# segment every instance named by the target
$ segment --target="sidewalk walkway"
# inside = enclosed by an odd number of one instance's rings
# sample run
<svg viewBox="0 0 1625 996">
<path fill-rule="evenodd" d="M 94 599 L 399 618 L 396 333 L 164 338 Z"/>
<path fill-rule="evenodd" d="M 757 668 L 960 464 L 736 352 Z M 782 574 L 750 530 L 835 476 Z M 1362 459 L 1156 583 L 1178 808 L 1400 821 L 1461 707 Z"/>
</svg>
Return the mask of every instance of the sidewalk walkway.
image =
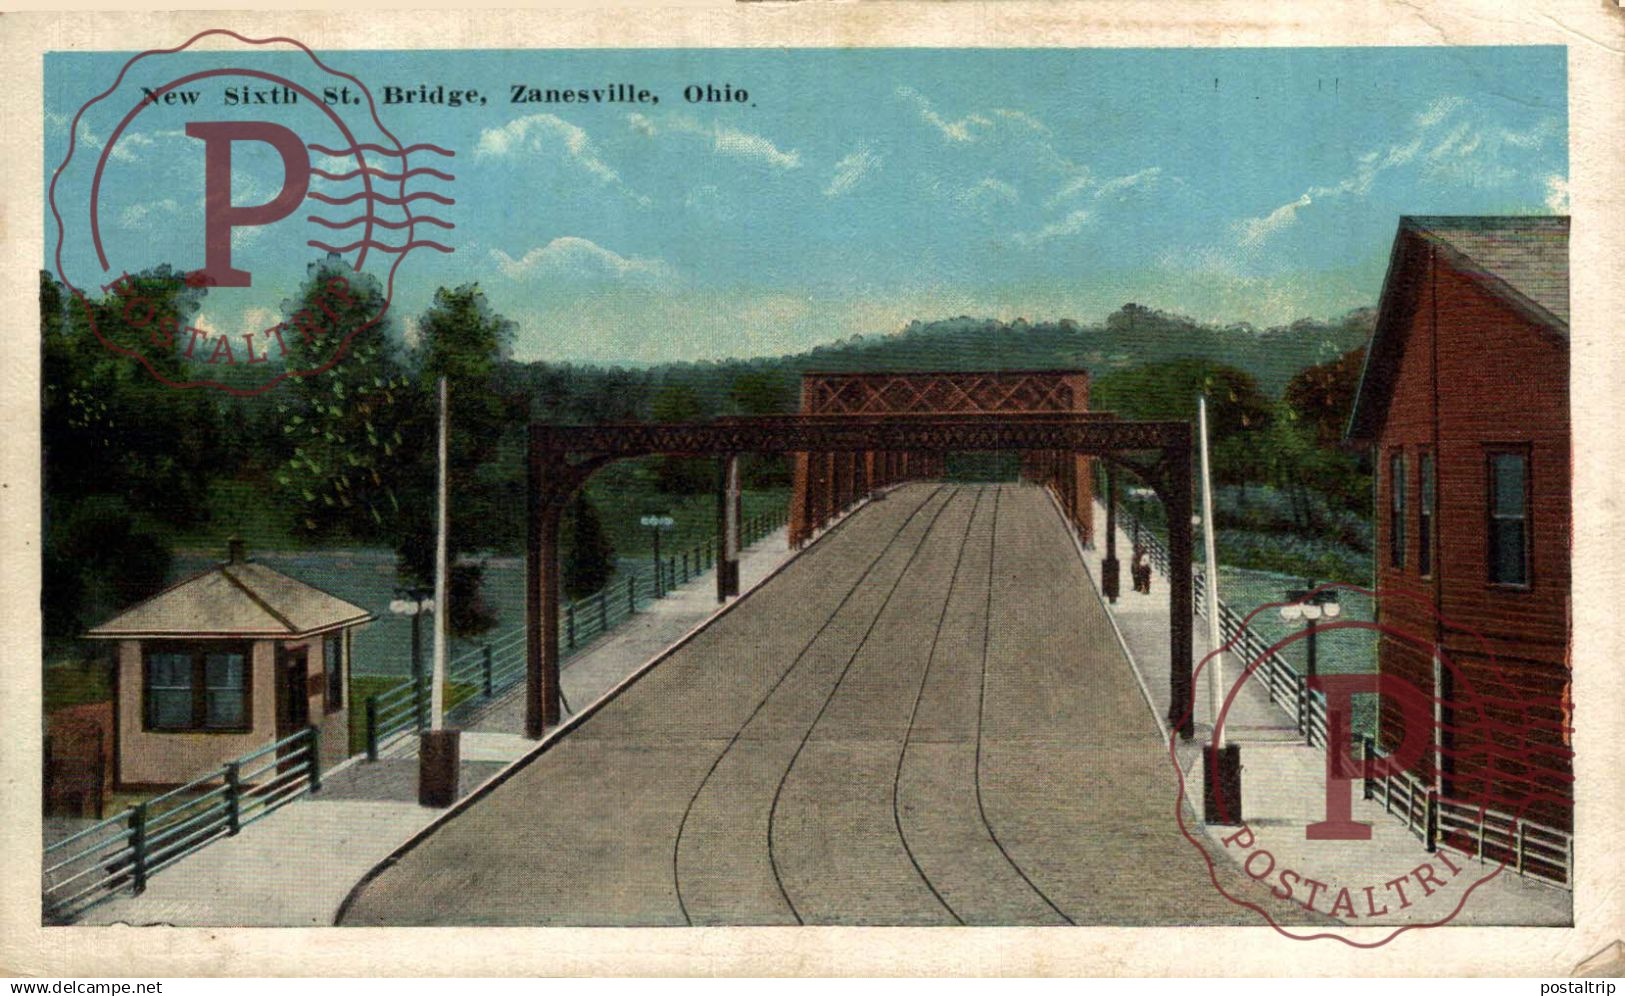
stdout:
<svg viewBox="0 0 1625 996">
<path fill-rule="evenodd" d="M 568 715 L 574 714 L 623 681 L 641 666 L 705 621 L 722 606 L 717 602 L 715 572 L 710 570 L 677 587 L 616 628 L 590 648 L 563 662 L 560 681 Z M 796 554 L 788 548 L 787 528 L 779 528 L 740 553 L 740 590 L 744 593 Z M 524 729 L 525 685 L 521 682 L 480 710 L 463 725 L 468 730 L 519 734 Z"/>
<path fill-rule="evenodd" d="M 417 805 L 417 736 L 399 737 L 375 763 L 357 756 L 325 773 L 321 791 L 292 802 L 233 836 L 218 840 L 151 877 L 142 896 L 122 895 L 88 911 L 77 923 L 194 926 L 331 926 L 342 901 L 361 877 L 444 811 Z M 579 711 L 717 611 L 715 572 L 704 572 L 652 604 L 583 653 L 566 662 L 562 681 L 569 704 Z M 470 720 L 460 739 L 459 797 L 466 796 L 535 747 L 536 742 L 523 736 L 523 682 Z M 741 552 L 741 592 L 748 590 L 794 556 L 782 527 Z"/>
<path fill-rule="evenodd" d="M 1243 815 L 1246 827 L 1204 826 L 1208 854 L 1223 854 L 1273 886 L 1287 872 L 1295 906 L 1312 897 L 1315 910 L 1337 916 L 1352 926 L 1382 927 L 1440 922 L 1465 925 L 1565 925 L 1572 922 L 1572 895 L 1565 890 L 1518 876 L 1510 869 L 1500 870 L 1455 852 L 1432 853 L 1378 802 L 1363 800 L 1358 782 L 1353 785 L 1353 819 L 1372 826 L 1368 841 L 1310 841 L 1304 836 L 1307 825 L 1326 819 L 1326 759 L 1323 750 L 1308 746 L 1299 736 L 1292 718 L 1271 700 L 1261 678 L 1249 678 L 1231 705 L 1225 722 L 1229 742 L 1241 745 Z M 1128 584 L 1133 548 L 1128 529 L 1118 528 L 1117 549 L 1124 585 L 1116 603 L 1107 606 L 1152 707 L 1166 734 L 1169 699 L 1168 577 L 1154 566 L 1151 595 L 1134 592 Z M 1206 671 L 1195 679 L 1195 737 L 1176 748 L 1192 809 L 1199 810 L 1202 790 L 1201 749 L 1212 737 L 1212 712 Z M 1206 619 L 1194 618 L 1193 662 L 1200 662 L 1211 650 Z M 1094 547 L 1081 552 L 1098 592 L 1105 536 Z M 1227 694 L 1245 663 L 1227 654 L 1224 679 Z M 1353 906 L 1333 910 L 1344 888 Z M 1096 503 L 1095 522 L 1106 522 L 1105 505 Z"/>
</svg>

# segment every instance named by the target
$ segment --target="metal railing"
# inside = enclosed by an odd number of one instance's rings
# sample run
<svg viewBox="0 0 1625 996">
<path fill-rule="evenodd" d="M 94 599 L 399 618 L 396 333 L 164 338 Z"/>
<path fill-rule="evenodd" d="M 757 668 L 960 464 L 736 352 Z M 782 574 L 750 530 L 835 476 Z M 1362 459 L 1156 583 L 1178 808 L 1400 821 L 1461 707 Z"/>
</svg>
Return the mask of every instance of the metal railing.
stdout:
<svg viewBox="0 0 1625 996">
<path fill-rule="evenodd" d="M 1518 874 L 1572 889 L 1573 835 L 1553 827 L 1439 795 L 1407 771 L 1395 775 L 1365 782 L 1365 798 L 1382 801 L 1385 811 L 1394 815 L 1432 850 L 1441 842 L 1486 861 L 1503 862 Z M 1222 636 L 1244 660 L 1260 662 L 1252 677 L 1262 682 L 1272 702 L 1291 717 L 1299 733 L 1310 746 L 1325 747 L 1329 735 L 1325 696 L 1308 688 L 1306 676 L 1251 629 L 1243 629 L 1243 618 L 1220 599 L 1218 603 Z M 1168 552 L 1161 539 L 1141 522 L 1138 534 L 1151 562 L 1167 577 L 1169 572 Z M 1205 572 L 1193 567 L 1193 612 L 1206 619 Z M 1374 756 L 1371 738 L 1364 738 L 1366 757 Z M 1133 529 L 1133 516 L 1120 508 L 1119 513 Z"/>
<path fill-rule="evenodd" d="M 45 848 L 42 875 L 43 913 L 46 923 L 68 923 L 98 904 L 123 893 L 142 894 L 150 877 L 219 838 L 236 835 L 241 829 L 308 792 L 318 792 L 321 782 L 320 735 L 313 725 L 227 763 L 205 775 L 83 829 Z"/>
<path fill-rule="evenodd" d="M 1363 798 L 1382 803 L 1385 812 L 1393 815 L 1432 852 L 1443 843 L 1484 863 L 1503 864 L 1517 874 L 1571 889 L 1574 851 L 1572 834 L 1526 818 L 1508 815 L 1465 801 L 1444 796 L 1407 770 L 1387 777 L 1363 779 Z M 1380 756 L 1372 738 L 1364 737 L 1362 754 L 1368 763 Z"/>
<path fill-rule="evenodd" d="M 637 614 L 640 610 L 715 567 L 719 541 L 715 537 L 662 558 L 661 563 L 632 573 L 591 594 L 562 605 L 559 631 L 561 657 L 568 659 Z M 448 662 L 446 717 L 456 724 L 524 680 L 526 645 L 523 625 L 513 627 Z M 400 736 L 425 729 L 429 726 L 429 677 L 426 672 L 418 682 L 409 677 L 394 687 L 366 698 L 364 727 L 367 758 L 374 761 Z M 787 523 L 787 511 L 777 509 L 740 520 L 741 548 L 752 545 Z"/>
</svg>

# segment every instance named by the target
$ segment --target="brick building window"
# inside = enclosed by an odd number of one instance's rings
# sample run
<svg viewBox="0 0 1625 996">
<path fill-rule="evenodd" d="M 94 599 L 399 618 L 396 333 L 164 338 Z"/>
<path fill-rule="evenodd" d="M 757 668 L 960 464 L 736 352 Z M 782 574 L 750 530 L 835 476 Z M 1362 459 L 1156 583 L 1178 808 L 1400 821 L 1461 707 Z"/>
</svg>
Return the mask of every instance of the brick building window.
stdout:
<svg viewBox="0 0 1625 996">
<path fill-rule="evenodd" d="M 1436 511 L 1436 484 L 1433 452 L 1424 450 L 1418 457 L 1418 570 L 1420 575 L 1429 576 L 1433 573 L 1434 545 L 1434 518 Z"/>
<path fill-rule="evenodd" d="M 1403 451 L 1396 448 L 1391 454 L 1389 467 L 1390 513 L 1389 517 L 1390 563 L 1394 568 L 1403 568 L 1405 564 L 1406 535 L 1405 530 L 1405 484 L 1406 480 Z"/>
<path fill-rule="evenodd" d="M 245 732 L 249 729 L 250 697 L 247 644 L 208 643 L 188 644 L 166 643 L 143 645 L 143 670 L 146 729 L 157 731 L 202 731 Z"/>
<path fill-rule="evenodd" d="M 1492 450 L 1488 455 L 1488 558 L 1489 580 L 1492 585 L 1523 588 L 1530 586 L 1529 477 L 1528 471 L 1529 457 L 1525 450 Z"/>
</svg>

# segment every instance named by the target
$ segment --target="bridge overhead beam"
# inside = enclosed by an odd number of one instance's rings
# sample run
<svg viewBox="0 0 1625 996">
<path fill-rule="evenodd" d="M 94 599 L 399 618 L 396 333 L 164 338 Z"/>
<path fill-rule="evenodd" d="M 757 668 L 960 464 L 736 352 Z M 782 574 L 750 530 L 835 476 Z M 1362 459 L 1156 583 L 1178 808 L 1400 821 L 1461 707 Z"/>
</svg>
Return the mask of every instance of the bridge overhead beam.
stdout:
<svg viewBox="0 0 1625 996">
<path fill-rule="evenodd" d="M 614 460 L 651 455 L 718 456 L 745 453 L 796 454 L 796 474 L 807 483 L 801 524 L 815 528 L 827 523 L 832 511 L 833 456 L 845 454 L 848 482 L 856 470 L 856 454 L 877 450 L 892 454 L 896 464 L 891 480 L 904 480 L 914 473 L 943 473 L 943 454 L 954 451 L 1015 451 L 1054 455 L 1075 474 L 1078 460 L 1100 455 L 1132 469 L 1162 498 L 1169 524 L 1170 582 L 1171 723 L 1188 739 L 1195 731 L 1190 717 L 1192 653 L 1192 434 L 1189 422 L 1125 421 L 1101 412 L 957 416 L 780 416 L 720 419 L 703 423 L 631 423 L 584 426 L 531 425 L 527 469 L 527 669 L 526 734 L 536 739 L 560 721 L 558 536 L 562 509 L 592 473 Z M 1151 463 L 1127 459 L 1135 453 L 1151 455 Z"/>
</svg>

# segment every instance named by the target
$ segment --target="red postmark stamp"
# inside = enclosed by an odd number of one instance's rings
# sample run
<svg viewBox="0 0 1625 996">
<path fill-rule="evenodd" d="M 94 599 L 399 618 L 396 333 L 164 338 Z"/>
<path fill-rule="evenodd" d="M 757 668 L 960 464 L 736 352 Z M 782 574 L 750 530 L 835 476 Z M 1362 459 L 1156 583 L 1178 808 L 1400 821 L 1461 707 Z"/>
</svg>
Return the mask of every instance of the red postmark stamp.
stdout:
<svg viewBox="0 0 1625 996">
<path fill-rule="evenodd" d="M 432 212 L 456 202 L 447 193 L 453 151 L 428 143 L 404 144 L 381 122 L 373 96 L 358 78 L 329 66 L 306 46 L 289 38 L 249 38 L 222 28 L 202 32 L 173 48 L 140 52 L 72 117 L 66 154 L 50 179 L 48 203 L 58 232 L 53 264 L 91 331 L 110 351 L 138 362 L 154 377 L 177 388 L 213 387 L 240 395 L 264 392 L 286 379 L 322 373 L 341 361 L 354 338 L 381 323 L 390 306 L 397 272 L 409 253 L 421 249 L 449 253 L 453 249 L 432 236 L 455 226 Z"/>
<path fill-rule="evenodd" d="M 1428 600 L 1413 592 L 1375 592 L 1348 585 L 1324 585 L 1292 602 L 1263 604 L 1243 618 L 1227 617 L 1223 647 L 1199 661 L 1188 707 L 1196 716 L 1222 652 L 1226 672 L 1196 764 L 1175 733 L 1168 744 L 1180 787 L 1175 813 L 1184 838 L 1203 856 L 1214 888 L 1286 936 L 1299 940 L 1334 939 L 1360 949 L 1382 946 L 1406 931 L 1457 923 L 1470 903 L 1505 900 L 1473 897 L 1500 876 L 1545 870 L 1548 880 L 1567 871 L 1557 836 L 1540 820 L 1548 810 L 1563 809 L 1572 773 L 1565 704 L 1537 695 L 1510 697 L 1481 687 L 1498 666 L 1492 643 L 1466 627 L 1449 623 Z M 1300 674 L 1281 652 L 1294 643 L 1341 631 L 1364 631 L 1408 659 L 1432 662 L 1428 688 L 1392 667 L 1365 673 Z M 1285 608 L 1284 618 L 1303 619 L 1302 607 L 1334 602 L 1340 591 L 1387 605 L 1404 604 L 1406 618 L 1431 617 L 1438 625 L 1429 633 L 1314 611 L 1320 623 L 1273 642 L 1259 636 L 1254 623 Z M 1377 931 L 1357 934 L 1303 928 L 1333 922 Z M 1434 638 L 1449 629 L 1472 649 L 1451 651 Z M 1515 926 L 1520 911 L 1510 909 L 1491 921 Z M 1283 721 L 1273 726 L 1256 720 L 1273 712 Z M 1188 798 L 1198 811 L 1194 825 L 1185 812 Z"/>
</svg>

